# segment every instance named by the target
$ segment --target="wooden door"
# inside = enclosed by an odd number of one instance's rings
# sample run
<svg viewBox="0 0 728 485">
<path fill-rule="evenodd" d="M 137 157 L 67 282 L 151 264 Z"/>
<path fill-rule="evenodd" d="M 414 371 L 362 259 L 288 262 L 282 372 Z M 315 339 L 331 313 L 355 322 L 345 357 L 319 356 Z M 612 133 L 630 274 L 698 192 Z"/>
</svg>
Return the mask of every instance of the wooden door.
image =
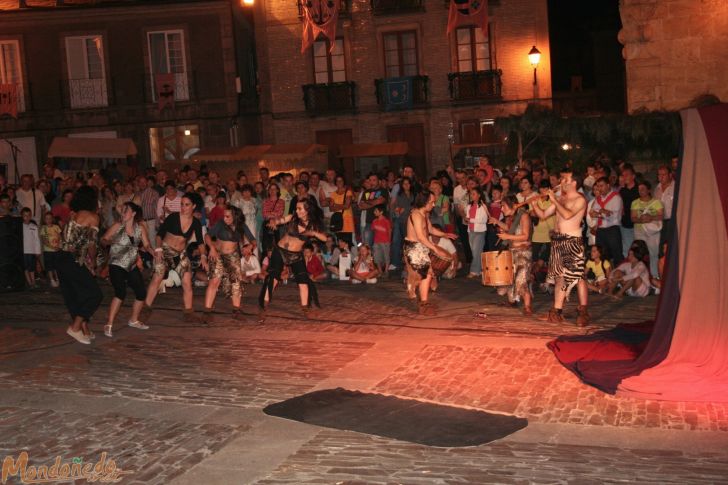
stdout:
<svg viewBox="0 0 728 485">
<path fill-rule="evenodd" d="M 351 180 L 346 168 L 343 160 L 338 157 L 339 153 L 339 146 L 353 143 L 352 129 L 340 129 L 338 130 L 324 130 L 316 132 L 316 143 L 328 146 L 328 167 L 348 176 L 347 180 Z"/>
<path fill-rule="evenodd" d="M 408 154 L 404 157 L 390 157 L 390 169 L 398 171 L 405 161 L 409 161 L 413 166 L 418 177 L 422 180 L 426 180 L 427 176 L 426 149 L 425 145 L 424 128 L 423 124 L 409 124 L 405 125 L 391 125 L 387 126 L 387 142 L 399 142 L 404 141 L 408 143 Z"/>
</svg>

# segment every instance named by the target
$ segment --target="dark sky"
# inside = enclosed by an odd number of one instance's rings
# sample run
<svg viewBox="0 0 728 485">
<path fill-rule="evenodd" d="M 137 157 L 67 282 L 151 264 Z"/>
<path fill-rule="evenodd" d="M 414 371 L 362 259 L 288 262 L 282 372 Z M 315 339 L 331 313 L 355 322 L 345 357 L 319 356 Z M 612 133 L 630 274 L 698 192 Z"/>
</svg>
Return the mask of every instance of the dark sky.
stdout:
<svg viewBox="0 0 728 485">
<path fill-rule="evenodd" d="M 617 40 L 617 34 L 621 28 L 619 13 L 618 0 L 548 0 L 553 90 L 558 91 L 570 90 L 571 84 L 571 76 L 578 75 L 583 76 L 583 89 L 594 89 L 606 84 L 613 86 L 620 78 L 623 85 L 624 64 L 621 58 L 621 46 Z"/>
</svg>

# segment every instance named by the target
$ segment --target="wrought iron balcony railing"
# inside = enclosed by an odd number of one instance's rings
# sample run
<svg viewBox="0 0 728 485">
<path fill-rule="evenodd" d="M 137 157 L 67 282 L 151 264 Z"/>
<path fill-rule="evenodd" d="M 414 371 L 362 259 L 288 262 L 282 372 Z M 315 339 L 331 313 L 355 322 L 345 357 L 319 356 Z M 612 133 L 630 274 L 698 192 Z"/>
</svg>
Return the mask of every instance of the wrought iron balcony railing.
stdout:
<svg viewBox="0 0 728 485">
<path fill-rule="evenodd" d="M 450 97 L 454 101 L 500 100 L 501 96 L 501 70 L 488 70 L 482 71 L 451 73 L 448 74 Z"/>
<path fill-rule="evenodd" d="M 107 88 L 105 79 L 68 79 L 68 90 L 71 109 L 104 107 L 108 106 L 108 99 Z"/>
<path fill-rule="evenodd" d="M 350 18 L 351 14 L 351 0 L 338 0 L 340 2 L 339 9 L 339 18 Z M 299 18 L 303 18 L 303 7 L 305 3 L 310 0 L 297 0 L 298 14 Z M 327 0 L 330 2 L 337 1 L 337 0 Z"/>
<path fill-rule="evenodd" d="M 370 0 L 372 12 L 375 15 L 387 15 L 403 13 L 420 12 L 425 11 L 424 0 Z"/>
<path fill-rule="evenodd" d="M 391 78 L 375 79 L 375 85 L 377 101 L 380 108 L 386 111 L 395 110 L 404 110 L 426 106 L 429 101 L 429 80 L 428 76 L 421 75 Z"/>
<path fill-rule="evenodd" d="M 356 108 L 355 90 L 356 86 L 354 82 L 347 81 L 327 84 L 310 84 L 302 86 L 304 103 L 307 113 L 313 116 L 332 113 L 354 111 Z"/>
</svg>

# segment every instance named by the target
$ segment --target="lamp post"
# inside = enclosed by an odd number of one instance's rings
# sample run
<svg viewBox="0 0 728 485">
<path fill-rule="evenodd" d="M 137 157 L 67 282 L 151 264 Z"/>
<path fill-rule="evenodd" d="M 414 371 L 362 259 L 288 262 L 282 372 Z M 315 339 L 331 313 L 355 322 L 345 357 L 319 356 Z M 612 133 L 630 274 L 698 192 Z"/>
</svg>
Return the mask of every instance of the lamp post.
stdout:
<svg viewBox="0 0 728 485">
<path fill-rule="evenodd" d="M 540 61 L 541 54 L 539 50 L 534 45 L 530 51 L 529 50 L 528 57 L 530 62 L 533 68 L 534 76 L 533 84 L 536 85 L 537 83 L 537 67 Z"/>
<path fill-rule="evenodd" d="M 243 6 L 250 7 L 254 5 L 254 0 L 241 0 L 241 3 Z"/>
</svg>

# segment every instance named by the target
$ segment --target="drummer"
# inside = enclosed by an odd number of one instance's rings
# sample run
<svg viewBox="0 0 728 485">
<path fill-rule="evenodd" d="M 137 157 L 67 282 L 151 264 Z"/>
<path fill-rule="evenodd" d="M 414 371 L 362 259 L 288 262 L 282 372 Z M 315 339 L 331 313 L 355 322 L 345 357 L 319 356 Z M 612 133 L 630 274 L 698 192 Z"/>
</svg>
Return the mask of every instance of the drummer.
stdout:
<svg viewBox="0 0 728 485">
<path fill-rule="evenodd" d="M 428 300 L 431 281 L 433 277 L 431 266 L 430 253 L 432 252 L 445 259 L 449 259 L 450 255 L 443 249 L 433 243 L 430 239 L 430 235 L 445 237 L 452 240 L 457 238 L 456 234 L 444 232 L 432 227 L 428 217 L 435 204 L 435 196 L 429 190 L 423 189 L 415 197 L 411 212 L 407 222 L 406 235 L 404 243 L 404 258 L 408 275 L 407 282 L 407 289 L 410 299 L 417 299 L 416 290 L 419 286 L 420 301 L 419 306 L 419 313 L 425 315 L 434 315 L 435 311 Z"/>
<path fill-rule="evenodd" d="M 531 239 L 532 228 L 531 219 L 526 206 L 520 206 L 515 195 L 509 195 L 503 198 L 501 208 L 503 213 L 510 222 L 510 225 L 491 217 L 489 223 L 497 226 L 499 231 L 498 238 L 507 244 L 512 255 L 514 276 L 512 284 L 507 292 L 508 302 L 515 306 L 519 298 L 523 300 L 524 305 L 523 310 L 524 315 L 532 316 L 532 295 L 530 287 L 531 267 L 532 260 Z"/>
</svg>

